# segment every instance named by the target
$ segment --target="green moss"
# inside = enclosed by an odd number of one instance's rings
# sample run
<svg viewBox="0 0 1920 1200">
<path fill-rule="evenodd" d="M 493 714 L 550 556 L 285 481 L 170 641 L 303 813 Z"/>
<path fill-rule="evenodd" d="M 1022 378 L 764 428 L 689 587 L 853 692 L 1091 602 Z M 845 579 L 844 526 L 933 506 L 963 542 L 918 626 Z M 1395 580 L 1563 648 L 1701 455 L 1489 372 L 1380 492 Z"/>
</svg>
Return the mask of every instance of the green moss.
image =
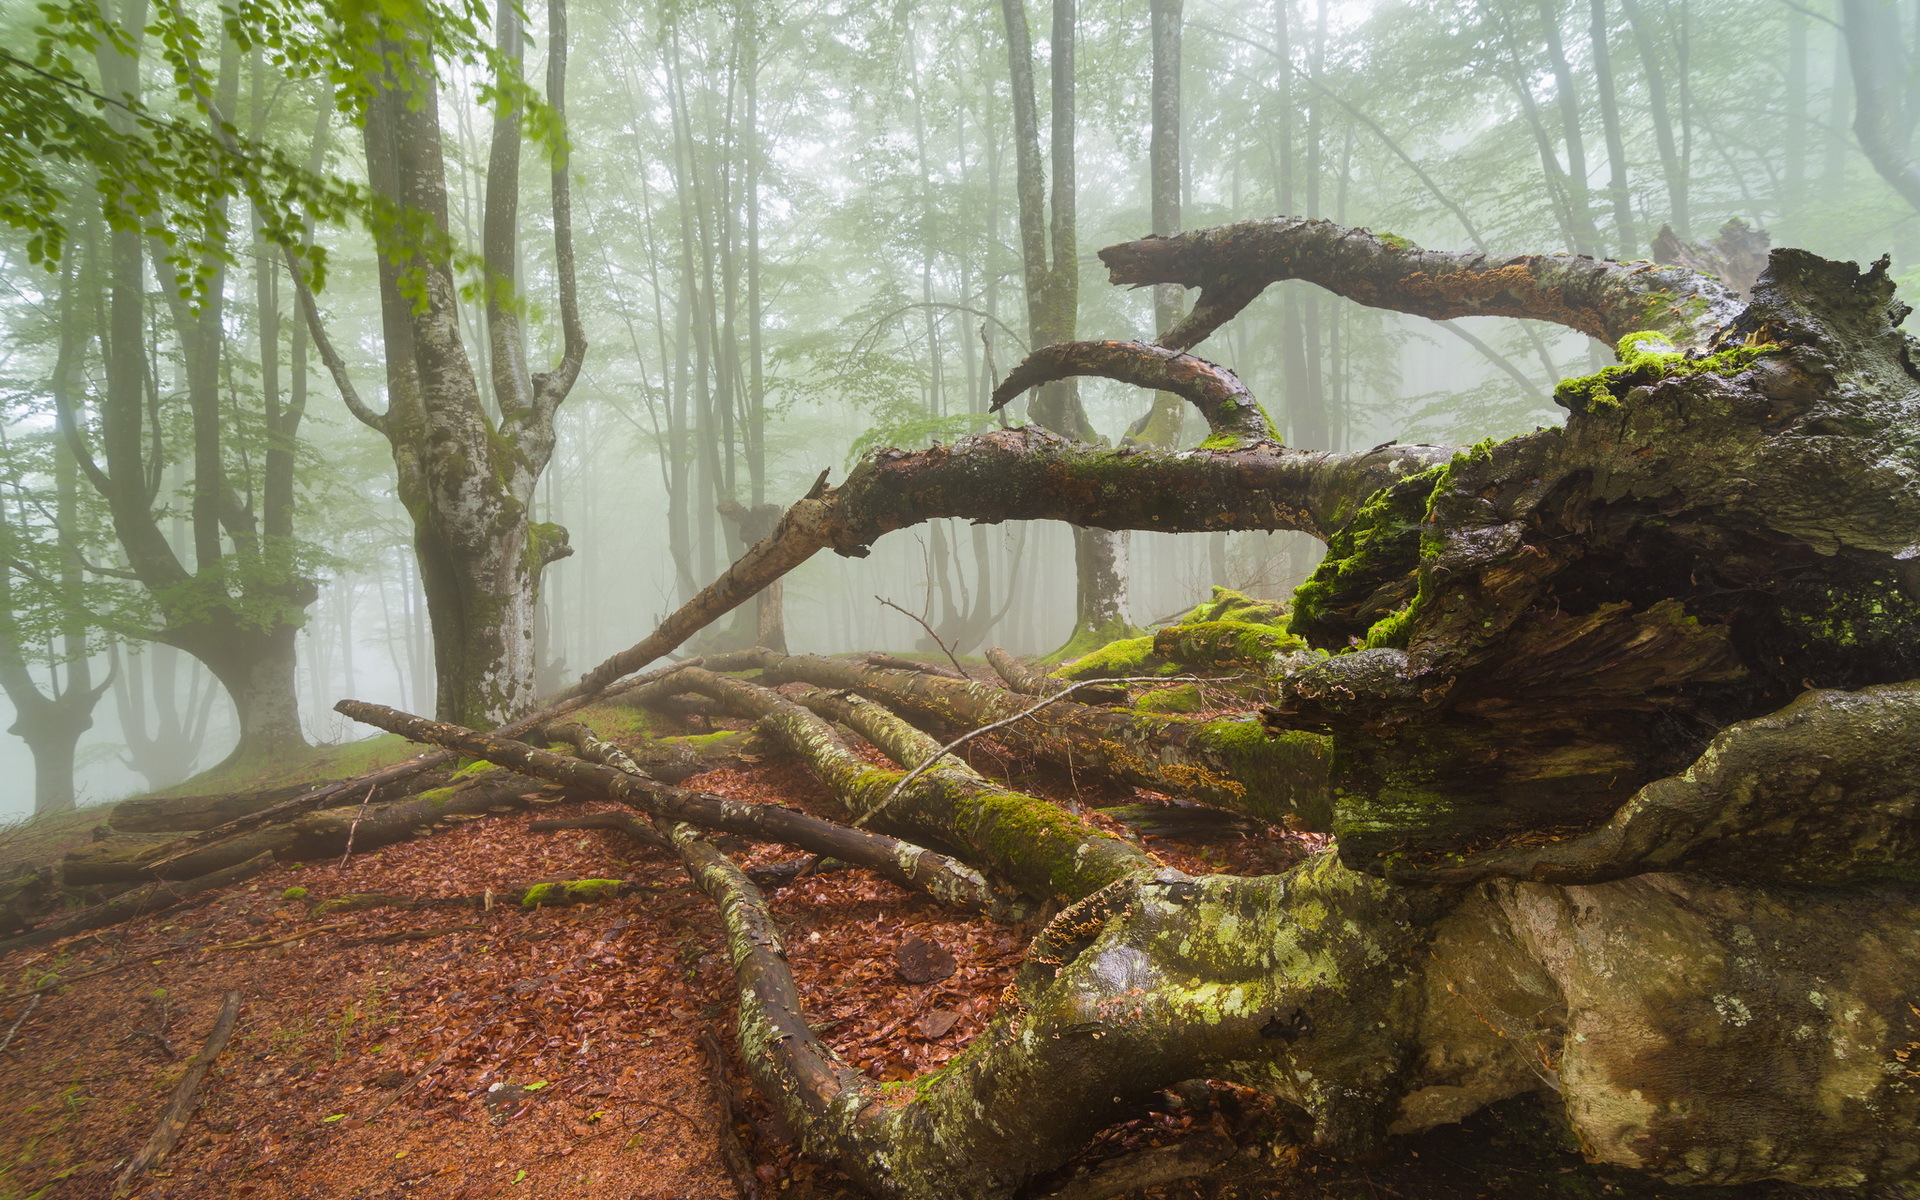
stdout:
<svg viewBox="0 0 1920 1200">
<path fill-rule="evenodd" d="M 1445 487 L 1455 467 L 1491 443 L 1485 443 L 1455 457 L 1455 461 L 1408 477 L 1372 495 L 1329 540 L 1326 557 L 1312 575 L 1295 590 L 1287 631 L 1315 646 L 1339 650 L 1366 636 L 1372 623 L 1360 615 L 1358 606 L 1371 600 L 1379 589 L 1404 581 L 1411 601 L 1412 576 L 1421 558 L 1421 528 L 1429 514 L 1432 497 Z"/>
<path fill-rule="evenodd" d="M 1148 692 L 1137 699 L 1134 708 L 1142 713 L 1190 713 L 1198 711 L 1205 705 L 1196 685 L 1184 684 Z"/>
<path fill-rule="evenodd" d="M 500 769 L 492 763 L 485 760 L 477 760 L 460 768 L 456 773 L 456 778 L 471 779 Z"/>
<path fill-rule="evenodd" d="M 531 909 L 545 905 L 554 906 L 583 903 L 612 898 L 620 894 L 625 888 L 625 881 L 610 879 L 586 879 L 574 881 L 539 884 L 529 888 L 521 899 L 521 907 Z"/>
<path fill-rule="evenodd" d="M 1554 401 L 1572 412 L 1586 413 L 1613 410 L 1632 389 L 1662 381 L 1706 373 L 1733 374 L 1744 369 L 1762 355 L 1778 348 L 1774 345 L 1737 346 L 1703 358 L 1689 358 L 1685 353 L 1672 350 L 1665 333 L 1649 330 L 1629 334 L 1620 339 L 1618 352 L 1621 362 L 1592 375 L 1563 381 L 1555 388 Z"/>
<path fill-rule="evenodd" d="M 288 900 L 299 900 L 307 898 L 309 892 L 304 887 L 294 886 L 285 889 L 282 894 L 282 898 Z"/>
<path fill-rule="evenodd" d="M 1236 435 L 1221 433 L 1213 433 L 1199 443 L 1197 448 L 1202 450 L 1217 451 L 1228 451 L 1240 448 L 1243 443 L 1244 439 Z"/>
<path fill-rule="evenodd" d="M 1377 240 L 1398 251 L 1407 251 L 1417 249 L 1416 244 L 1407 238 L 1390 232 L 1377 231 L 1373 233 Z"/>
<path fill-rule="evenodd" d="M 382 893 L 353 893 L 322 901 L 311 907 L 308 916 L 310 920 L 340 913 L 359 911 L 393 905 L 399 902 L 398 898 Z"/>
<path fill-rule="evenodd" d="M 1127 638 L 1107 643 L 1080 655 L 1055 672 L 1058 677 L 1071 680 L 1126 677 L 1151 673 L 1158 665 L 1153 661 L 1154 637 L 1147 636 Z"/>
<path fill-rule="evenodd" d="M 1330 737 L 1296 730 L 1271 735 L 1257 718 L 1227 718 L 1204 723 L 1194 738 L 1195 745 L 1221 758 L 1245 791 L 1238 807 L 1252 815 L 1263 816 L 1276 821 L 1289 814 L 1298 816 L 1311 829 L 1329 829 L 1333 818 L 1327 768 L 1333 751 Z"/>
<path fill-rule="evenodd" d="M 427 801 L 431 807 L 444 807 L 455 793 L 461 789 L 453 786 L 446 786 L 417 793 L 414 799 Z"/>
</svg>

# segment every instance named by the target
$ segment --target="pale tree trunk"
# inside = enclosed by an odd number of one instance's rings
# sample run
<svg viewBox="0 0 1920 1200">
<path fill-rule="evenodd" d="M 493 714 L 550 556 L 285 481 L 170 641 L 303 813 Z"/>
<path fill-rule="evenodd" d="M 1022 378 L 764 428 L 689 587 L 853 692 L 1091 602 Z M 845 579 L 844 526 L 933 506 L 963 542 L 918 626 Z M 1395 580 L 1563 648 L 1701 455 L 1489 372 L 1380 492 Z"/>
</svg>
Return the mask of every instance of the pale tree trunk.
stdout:
<svg viewBox="0 0 1920 1200">
<path fill-rule="evenodd" d="M 1012 84 L 1020 238 L 1024 262 L 1031 346 L 1036 350 L 1075 337 L 1078 287 L 1075 160 L 1074 57 L 1076 14 L 1074 0 L 1053 0 L 1050 55 L 1051 103 L 1051 213 L 1046 212 L 1031 45 L 1023 0 L 1002 0 Z M 1126 535 L 1108 529 L 1074 528 L 1077 597 L 1075 625 L 1057 656 L 1073 657 L 1132 631 L 1126 598 L 1125 550 L 1117 544 Z M 1044 427 L 1078 441 L 1093 441 L 1095 436 L 1070 378 L 1041 386 L 1029 409 L 1034 421 Z M 1116 618 L 1099 625 L 1084 623 L 1097 615 L 1111 613 Z M 1089 594 L 1088 589 L 1106 589 L 1104 594 Z"/>
<path fill-rule="evenodd" d="M 386 413 L 365 406 L 329 345 L 321 353 L 354 415 L 386 436 L 393 450 L 402 501 L 415 518 L 414 543 L 435 646 L 436 711 L 445 720 L 491 727 L 527 710 L 536 696 L 535 641 L 538 573 L 569 550 L 563 528 L 531 519 L 535 487 L 553 452 L 554 414 L 578 375 L 585 348 L 575 297 L 569 177 L 564 155 L 552 170 L 552 191 L 563 357 L 551 373 L 532 374 L 516 310 L 506 298 L 516 294 L 520 147 L 518 114 L 504 110 L 495 117 L 482 248 L 489 278 L 488 325 L 492 387 L 500 408 L 497 425 L 486 411 L 459 326 L 457 285 L 444 246 L 405 244 L 385 230 L 380 265 L 389 401 Z M 448 203 L 436 87 L 432 82 L 388 76 L 374 92 L 365 129 L 370 183 L 377 195 L 424 220 L 442 236 L 448 230 Z M 567 45 L 564 5 L 549 5 L 548 102 L 562 114 Z M 523 41 L 517 13 L 503 8 L 497 34 L 503 57 L 518 62 Z M 302 287 L 302 306 L 317 341 L 324 335 L 310 294 Z"/>
<path fill-rule="evenodd" d="M 1182 0 L 1151 0 L 1152 83 L 1151 88 L 1152 127 L 1149 160 L 1152 234 L 1167 237 L 1179 231 L 1181 219 L 1181 96 Z M 1150 411 L 1129 433 L 1130 442 L 1171 447 L 1179 442 L 1186 412 L 1185 402 L 1174 393 L 1156 392 Z M 1179 288 L 1163 284 L 1153 290 L 1155 335 L 1175 327 L 1183 314 Z"/>
</svg>

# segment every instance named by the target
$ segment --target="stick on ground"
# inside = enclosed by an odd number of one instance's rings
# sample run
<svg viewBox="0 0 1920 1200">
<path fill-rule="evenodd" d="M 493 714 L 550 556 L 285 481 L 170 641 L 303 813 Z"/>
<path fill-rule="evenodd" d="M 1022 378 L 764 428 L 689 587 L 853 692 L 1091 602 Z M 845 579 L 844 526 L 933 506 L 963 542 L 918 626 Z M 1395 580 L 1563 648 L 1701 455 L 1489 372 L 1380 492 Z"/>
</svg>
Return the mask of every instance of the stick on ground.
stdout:
<svg viewBox="0 0 1920 1200">
<path fill-rule="evenodd" d="M 200 1088 L 208 1069 L 224 1048 L 233 1032 L 241 1001 L 239 991 L 229 991 L 224 999 L 213 1029 L 202 1048 L 188 1064 L 160 1121 L 144 1146 L 133 1158 L 117 1180 L 112 1194 L 116 1199 L 127 1195 L 140 1175 L 162 1160 L 178 1141 L 199 1101 Z"/>
</svg>

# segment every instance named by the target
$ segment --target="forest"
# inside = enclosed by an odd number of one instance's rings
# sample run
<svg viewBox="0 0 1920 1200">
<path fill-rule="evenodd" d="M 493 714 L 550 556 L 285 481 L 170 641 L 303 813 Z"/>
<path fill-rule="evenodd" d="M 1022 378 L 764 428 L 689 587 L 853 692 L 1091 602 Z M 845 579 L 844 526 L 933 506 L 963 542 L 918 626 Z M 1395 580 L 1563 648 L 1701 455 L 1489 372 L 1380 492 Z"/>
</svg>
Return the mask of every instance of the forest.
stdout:
<svg viewBox="0 0 1920 1200">
<path fill-rule="evenodd" d="M 1003 0 L 993 3 L 47 0 L 0 10 L 0 765 L 0 1197 L 1156 1197 L 1912 1197 L 1920 1169 L 1920 348 L 1902 327 L 1920 283 L 1920 6 L 1887 0 Z"/>
</svg>

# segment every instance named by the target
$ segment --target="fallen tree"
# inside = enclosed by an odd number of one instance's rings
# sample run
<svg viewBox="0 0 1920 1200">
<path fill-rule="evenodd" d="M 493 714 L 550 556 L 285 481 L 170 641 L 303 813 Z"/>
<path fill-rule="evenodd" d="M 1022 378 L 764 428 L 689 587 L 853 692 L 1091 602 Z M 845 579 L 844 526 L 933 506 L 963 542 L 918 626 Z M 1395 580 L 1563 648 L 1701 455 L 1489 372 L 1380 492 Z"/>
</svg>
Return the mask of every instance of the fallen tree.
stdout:
<svg viewBox="0 0 1920 1200">
<path fill-rule="evenodd" d="M 721 909 L 738 987 L 738 1046 L 761 1091 L 807 1148 L 882 1196 L 1011 1197 L 1158 1091 L 1195 1079 L 1231 1080 L 1275 1097 L 1316 1145 L 1356 1156 L 1515 1095 L 1547 1095 L 1590 1158 L 1681 1183 L 1900 1184 L 1918 1176 L 1920 918 L 1913 774 L 1920 738 L 1920 376 L 1887 273 L 1777 250 L 1745 306 L 1718 281 L 1686 269 L 1568 257 L 1447 254 L 1324 222 L 1280 220 L 1145 240 L 1102 252 L 1118 283 L 1199 287 L 1201 302 L 1159 348 L 1114 342 L 1053 345 L 1016 370 L 995 398 L 1069 374 L 1098 374 L 1187 396 L 1213 430 L 1198 450 L 1106 449 L 1015 428 L 924 451 L 871 454 L 839 488 L 815 487 L 712 586 L 534 721 L 486 734 L 345 701 L 341 710 L 515 771 L 622 799 Z M 548 723 L 600 695 L 823 548 L 857 556 L 888 530 L 950 516 L 1164 530 L 1295 529 L 1327 540 L 1328 559 L 1291 600 L 1284 639 L 1220 629 L 1153 638 L 1153 654 L 1243 663 L 1268 741 L 1251 741 L 1255 722 L 1082 705 L 1018 668 L 1000 667 L 1013 689 L 922 671 L 753 651 L 731 661 L 756 682 L 687 664 L 655 670 L 629 697 L 699 695 L 754 723 L 756 745 L 803 757 L 834 792 L 851 824 L 762 811 L 648 780 L 644 763 Z M 1614 345 L 1623 363 L 1558 389 L 1568 425 L 1472 449 L 1392 445 L 1352 454 L 1284 448 L 1240 381 L 1184 352 L 1280 279 L 1423 316 L 1501 315 L 1554 321 Z M 813 1034 L 761 891 L 709 835 L 714 829 L 866 862 L 941 899 L 987 911 L 1014 890 L 1049 913 L 988 1032 L 943 1069 L 896 1086 L 859 1073 Z M 1191 878 L 1043 799 L 985 779 L 934 736 L 1008 720 L 996 739 L 1124 781 L 1334 833 L 1337 847 L 1280 876 Z M 285 823 L 279 816 L 177 848 L 175 858 Z M 893 758 L 897 771 L 866 761 L 841 727 Z M 556 738 L 578 754 L 526 744 L 520 733 Z"/>
</svg>

